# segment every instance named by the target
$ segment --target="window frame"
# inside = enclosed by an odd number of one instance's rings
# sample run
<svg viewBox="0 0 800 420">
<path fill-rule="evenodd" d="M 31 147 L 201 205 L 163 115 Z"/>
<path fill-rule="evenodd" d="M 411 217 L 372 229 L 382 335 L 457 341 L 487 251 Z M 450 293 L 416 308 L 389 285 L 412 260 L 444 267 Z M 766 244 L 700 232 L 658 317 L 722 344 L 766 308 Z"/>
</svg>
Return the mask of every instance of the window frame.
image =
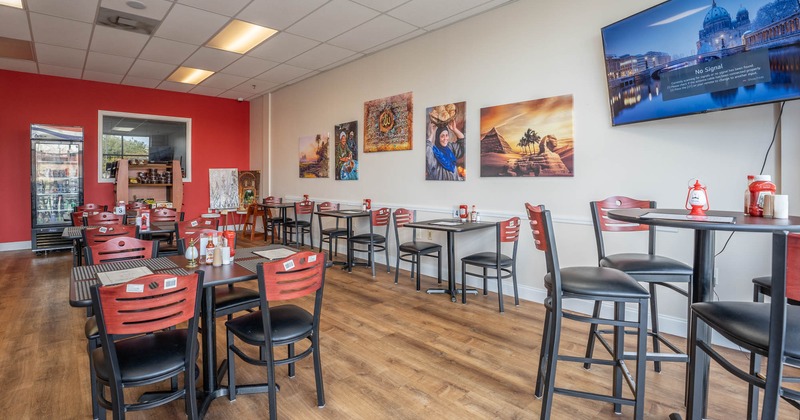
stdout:
<svg viewBox="0 0 800 420">
<path fill-rule="evenodd" d="M 192 119 L 182 117 L 146 114 L 132 113 L 104 110 L 99 110 L 98 113 L 97 162 L 97 177 L 98 183 L 114 183 L 116 180 L 112 178 L 103 178 L 104 169 L 103 158 L 103 127 L 105 117 L 115 117 L 132 118 L 167 121 L 182 123 L 186 124 L 186 145 L 185 176 L 182 182 L 191 182 L 191 177 L 192 173 L 191 166 Z"/>
</svg>

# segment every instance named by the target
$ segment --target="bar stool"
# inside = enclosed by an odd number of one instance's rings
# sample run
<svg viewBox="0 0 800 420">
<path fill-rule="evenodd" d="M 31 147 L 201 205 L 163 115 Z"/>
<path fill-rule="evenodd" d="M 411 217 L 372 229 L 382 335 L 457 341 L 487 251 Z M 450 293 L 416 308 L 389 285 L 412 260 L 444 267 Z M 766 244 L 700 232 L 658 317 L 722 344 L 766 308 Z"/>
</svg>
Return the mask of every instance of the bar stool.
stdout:
<svg viewBox="0 0 800 420">
<path fill-rule="evenodd" d="M 536 398 L 542 398 L 541 419 L 550 419 L 553 397 L 557 393 L 582 398 L 613 403 L 615 413 L 621 413 L 621 405 L 634 405 L 634 419 L 644 418 L 647 326 L 647 316 L 649 293 L 635 279 L 619 270 L 603 267 L 578 267 L 560 268 L 550 213 L 542 206 L 535 206 L 525 203 L 536 249 L 545 252 L 547 272 L 544 278 L 547 295 L 544 304 L 546 310 L 535 392 Z M 562 318 L 593 324 L 611 325 L 614 330 L 613 347 L 608 350 L 613 360 L 569 356 L 559 354 Z M 555 387 L 557 361 L 611 365 L 614 369 L 612 395 L 607 395 Z M 593 301 L 612 301 L 615 308 L 613 318 L 602 318 L 565 311 L 561 302 L 565 299 L 577 299 Z M 636 328 L 636 378 L 631 376 L 624 359 L 625 328 Z M 625 306 L 628 302 L 636 304 L 639 318 L 635 321 L 625 321 Z M 622 390 L 623 377 L 634 395 L 632 399 L 623 397 Z"/>
</svg>

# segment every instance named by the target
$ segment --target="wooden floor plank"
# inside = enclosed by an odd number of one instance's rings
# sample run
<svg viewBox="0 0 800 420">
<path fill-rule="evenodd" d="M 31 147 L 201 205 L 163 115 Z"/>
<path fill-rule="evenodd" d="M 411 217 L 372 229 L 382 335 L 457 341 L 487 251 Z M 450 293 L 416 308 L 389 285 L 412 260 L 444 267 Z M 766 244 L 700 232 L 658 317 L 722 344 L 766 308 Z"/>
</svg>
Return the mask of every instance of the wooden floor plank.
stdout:
<svg viewBox="0 0 800 420">
<path fill-rule="evenodd" d="M 335 266 L 327 271 L 321 330 L 322 358 L 327 405 L 317 408 L 311 359 L 299 362 L 295 378 L 288 378 L 284 366 L 278 372 L 280 418 L 291 419 L 538 419 L 541 402 L 533 396 L 544 312 L 542 305 L 525 301 L 515 307 L 511 298 L 505 297 L 506 313 L 498 313 L 496 294 L 469 296 L 467 305 L 452 303 L 446 295 L 427 295 L 423 289 L 438 286 L 435 279 L 423 278 L 422 292 L 417 292 L 408 272 L 402 270 L 399 284 L 380 266 L 374 279 L 368 268 L 358 267 L 350 274 Z M 6 418 L 37 419 L 90 419 L 88 363 L 83 332 L 84 310 L 69 307 L 67 286 L 72 259 L 68 252 L 38 256 L 28 251 L 0 252 L 0 335 L 0 383 L 6 384 L 0 396 L 0 410 Z M 648 366 L 646 417 L 663 419 L 673 412 L 683 413 L 683 364 L 666 364 L 659 375 Z M 710 410 L 713 418 L 742 418 L 746 402 L 746 386 L 712 364 Z M 587 371 L 577 364 L 559 363 L 557 385 L 596 392 L 608 392 L 611 379 L 610 367 L 596 366 Z M 213 402 L 206 419 L 265 418 L 268 404 L 266 395 L 245 395 L 230 403 L 226 397 Z M 610 405 L 556 395 L 553 419 L 618 419 Z M 565 320 L 561 351 L 580 356 L 584 352 L 587 327 Z M 150 411 L 128 415 L 132 419 L 183 419 L 182 404 L 176 403 Z M 265 382 L 266 370 L 237 361 L 237 382 Z M 219 359 L 225 356 L 224 322 L 218 322 Z M 797 418 L 797 411 L 782 402 L 780 418 Z M 744 364 L 745 356 L 724 349 Z M 240 247 L 263 242 L 240 240 Z M 622 417 L 630 417 L 633 409 L 625 406 Z M 126 391 L 134 399 L 139 391 Z M 310 299 L 301 303 L 310 308 Z"/>
</svg>

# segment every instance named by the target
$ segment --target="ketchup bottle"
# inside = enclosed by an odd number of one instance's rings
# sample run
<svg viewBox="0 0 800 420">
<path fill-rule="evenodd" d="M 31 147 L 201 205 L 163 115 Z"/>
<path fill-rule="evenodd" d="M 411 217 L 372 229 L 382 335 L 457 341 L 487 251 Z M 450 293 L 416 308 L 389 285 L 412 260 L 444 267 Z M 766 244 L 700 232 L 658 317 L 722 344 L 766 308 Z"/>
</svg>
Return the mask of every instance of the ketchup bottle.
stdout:
<svg viewBox="0 0 800 420">
<path fill-rule="evenodd" d="M 776 186 L 771 180 L 771 175 L 756 175 L 753 182 L 749 185 L 750 195 L 750 208 L 749 212 L 750 216 L 763 217 L 764 197 L 767 195 L 774 195 L 776 191 Z"/>
</svg>

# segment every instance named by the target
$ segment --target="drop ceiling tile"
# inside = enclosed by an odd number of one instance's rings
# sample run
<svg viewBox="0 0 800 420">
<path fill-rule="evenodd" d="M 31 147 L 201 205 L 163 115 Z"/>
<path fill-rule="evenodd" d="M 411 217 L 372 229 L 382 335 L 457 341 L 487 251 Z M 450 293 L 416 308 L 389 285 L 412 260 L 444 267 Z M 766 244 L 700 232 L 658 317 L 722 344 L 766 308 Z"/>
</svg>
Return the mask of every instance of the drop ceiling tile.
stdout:
<svg viewBox="0 0 800 420">
<path fill-rule="evenodd" d="M 319 74 L 321 72 L 315 71 L 300 76 L 291 80 L 292 81 L 287 82 L 286 85 L 293 84 Z"/>
<path fill-rule="evenodd" d="M 102 0 L 101 5 L 102 7 L 135 15 L 157 20 L 162 21 L 169 10 L 173 3 L 171 1 L 159 0 L 136 0 L 146 6 L 144 9 L 138 9 L 131 7 L 126 4 L 127 0 Z"/>
<path fill-rule="evenodd" d="M 196 86 L 188 92 L 199 95 L 212 96 L 217 96 L 225 91 L 225 89 L 209 87 L 205 86 Z"/>
<path fill-rule="evenodd" d="M 237 60 L 242 55 L 212 48 L 202 47 L 186 60 L 182 65 L 189 67 L 213 71 L 219 71 Z"/>
<path fill-rule="evenodd" d="M 283 30 L 326 3 L 329 0 L 305 0 L 301 1 L 295 0 L 291 1 L 281 0 L 255 0 L 236 16 L 239 19 L 278 30 Z"/>
<path fill-rule="evenodd" d="M 149 36 L 142 34 L 97 25 L 94 29 L 94 32 L 90 46 L 90 50 L 92 51 L 128 57 L 137 57 L 148 40 Z"/>
<path fill-rule="evenodd" d="M 27 16 L 25 10 L 9 7 L 0 7 L 0 37 L 4 37 L 22 40 L 30 41 L 31 39 Z"/>
<path fill-rule="evenodd" d="M 228 74 L 246 77 L 254 77 L 276 66 L 281 63 L 269 61 L 247 56 L 243 56 L 238 60 L 223 69 L 222 72 Z"/>
<path fill-rule="evenodd" d="M 231 89 L 233 91 L 239 92 L 244 96 L 260 94 L 278 85 L 275 83 L 260 80 L 252 79 L 246 82 L 239 85 Z"/>
<path fill-rule="evenodd" d="M 128 75 L 123 79 L 122 84 L 126 85 L 142 87 L 149 88 L 156 88 L 160 84 L 162 79 L 150 79 L 137 77 Z"/>
<path fill-rule="evenodd" d="M 486 0 L 439 0 L 432 2 L 428 0 L 413 0 L 391 11 L 387 14 L 419 27 L 425 27 L 441 20 L 445 19 L 486 2 Z"/>
<path fill-rule="evenodd" d="M 347 63 L 358 59 L 363 57 L 363 54 L 359 53 L 354 55 L 338 61 L 327 66 L 323 67 L 318 70 L 321 72 L 326 71 L 340 66 Z"/>
<path fill-rule="evenodd" d="M 284 83 L 311 72 L 310 70 L 285 64 L 282 64 L 256 77 L 256 79 L 277 83 Z"/>
<path fill-rule="evenodd" d="M 409 1 L 410 0 L 351 0 L 360 4 L 382 12 L 385 12 L 394 8 Z"/>
<path fill-rule="evenodd" d="M 98 0 L 27 0 L 28 10 L 35 12 L 68 19 L 90 23 L 94 22 L 97 11 L 98 4 Z"/>
<path fill-rule="evenodd" d="M 32 73 L 37 73 L 37 66 L 35 62 L 27 60 L 23 60 L 4 58 L 0 58 L 0 69 L 6 70 L 23 72 Z"/>
<path fill-rule="evenodd" d="M 58 66 L 43 64 L 39 64 L 39 70 L 40 74 L 80 79 L 82 74 L 82 70 L 80 69 L 70 68 Z"/>
<path fill-rule="evenodd" d="M 245 82 L 249 79 L 248 78 L 237 76 L 229 75 L 221 73 L 216 73 L 203 81 L 200 85 L 203 86 L 218 88 L 226 90 Z"/>
<path fill-rule="evenodd" d="M 83 68 L 87 52 L 85 50 L 81 50 L 39 43 L 35 44 L 35 48 L 37 60 L 41 63 L 71 68 L 81 69 Z"/>
<path fill-rule="evenodd" d="M 172 64 L 178 65 L 182 63 L 198 49 L 198 46 L 161 38 L 153 37 L 146 45 L 139 57 L 147 60 Z"/>
<path fill-rule="evenodd" d="M 118 84 L 123 80 L 123 75 L 106 73 L 105 72 L 87 71 L 89 70 L 83 72 L 83 80 L 91 80 L 95 81 L 109 83 Z"/>
<path fill-rule="evenodd" d="M 347 0 L 333 0 L 285 30 L 286 32 L 324 42 L 373 18 L 378 15 L 378 12 Z"/>
<path fill-rule="evenodd" d="M 200 9 L 226 16 L 234 16 L 242 10 L 242 8 L 251 0 L 227 0 L 223 1 L 219 0 L 178 0 L 179 3 L 194 7 Z"/>
<path fill-rule="evenodd" d="M 239 97 L 243 97 L 241 93 L 234 91 L 230 90 L 225 92 L 218 95 L 218 97 L 223 98 L 238 100 Z"/>
<path fill-rule="evenodd" d="M 396 45 L 424 34 L 427 32 L 421 28 L 410 33 L 374 47 L 367 50 L 363 51 L 364 54 L 370 54 L 387 48 L 391 46 Z"/>
<path fill-rule="evenodd" d="M 192 89 L 193 89 L 195 85 L 188 84 L 176 82 L 167 81 L 163 81 L 163 82 L 159 84 L 158 89 L 178 92 L 187 93 Z"/>
<path fill-rule="evenodd" d="M 283 32 L 280 32 L 249 52 L 247 55 L 264 59 L 276 62 L 284 62 L 309 50 L 320 44 L 319 42 Z"/>
<path fill-rule="evenodd" d="M 414 26 L 386 15 L 381 15 L 329 41 L 329 44 L 355 51 L 363 51 L 419 29 Z"/>
<path fill-rule="evenodd" d="M 480 14 L 504 4 L 510 2 L 510 0 L 495 0 L 480 5 L 429 25 L 424 28 L 429 31 L 432 31 L 479 14 Z"/>
<path fill-rule="evenodd" d="M 160 63 L 141 59 L 137 59 L 126 75 L 142 78 L 164 80 L 178 67 L 176 65 Z"/>
<path fill-rule="evenodd" d="M 175 4 L 156 32 L 156 36 L 195 45 L 203 45 L 229 21 L 228 17 L 179 4 Z"/>
<path fill-rule="evenodd" d="M 89 51 L 88 55 L 85 70 L 90 71 L 109 73 L 114 74 L 125 75 L 135 59 L 94 52 Z"/>
<path fill-rule="evenodd" d="M 88 49 L 92 26 L 91 24 L 35 13 L 29 13 L 32 27 L 33 36 L 33 40 L 38 43 L 44 43 L 80 49 Z"/>
<path fill-rule="evenodd" d="M 298 67 L 314 70 L 324 67 L 348 57 L 354 56 L 355 52 L 327 44 L 322 44 L 307 52 L 286 62 L 286 64 Z"/>
</svg>

